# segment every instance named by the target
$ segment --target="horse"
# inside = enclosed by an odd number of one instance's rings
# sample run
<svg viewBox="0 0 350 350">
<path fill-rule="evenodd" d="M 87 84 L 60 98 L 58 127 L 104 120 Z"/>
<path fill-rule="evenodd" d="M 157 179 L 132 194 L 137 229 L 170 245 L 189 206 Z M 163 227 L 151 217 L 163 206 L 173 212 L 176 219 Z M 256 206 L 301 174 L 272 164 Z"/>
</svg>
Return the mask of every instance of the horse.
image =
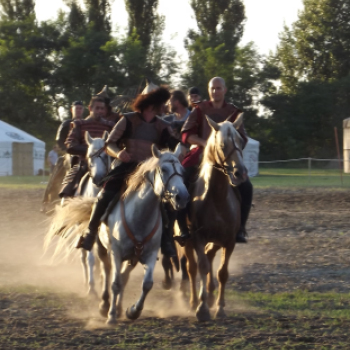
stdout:
<svg viewBox="0 0 350 350">
<path fill-rule="evenodd" d="M 168 151 L 160 152 L 153 144 L 152 149 L 153 157 L 142 163 L 132 175 L 128 178 L 126 190 L 116 205 L 111 211 L 106 222 L 101 224 L 98 241 L 98 255 L 102 263 L 104 279 L 100 312 L 103 316 L 108 316 L 107 324 L 115 324 L 122 311 L 122 304 L 123 292 L 131 271 L 138 262 L 142 263 L 145 271 L 143 280 L 141 296 L 133 306 L 127 309 L 126 316 L 130 319 L 136 319 L 141 315 L 146 297 L 153 285 L 153 273 L 161 240 L 162 228 L 162 219 L 160 207 L 160 201 L 170 202 L 175 211 L 184 208 L 189 200 L 189 195 L 183 180 L 183 169 L 178 159 L 180 152 L 180 146 L 172 153 Z M 72 241 L 74 233 L 80 234 L 82 226 L 87 226 L 91 211 L 92 200 L 88 198 L 71 200 L 56 213 L 50 230 L 47 235 L 46 239 L 50 239 L 57 234 L 61 235 L 67 241 Z M 114 277 L 112 285 L 112 303 L 109 302 L 110 275 L 113 264 L 114 270 Z M 122 267 L 122 263 L 127 261 L 131 263 Z M 77 227 L 77 222 L 81 224 Z"/>
<path fill-rule="evenodd" d="M 75 196 L 80 196 L 88 198 L 95 198 L 101 189 L 99 185 L 110 169 L 112 163 L 112 159 L 104 150 L 106 141 L 108 137 L 108 133 L 106 130 L 101 138 L 92 138 L 87 130 L 85 134 L 85 140 L 88 146 L 86 157 L 88 166 L 88 171 L 81 181 L 79 188 Z M 94 274 L 95 258 L 93 250 L 88 252 L 81 248 L 81 261 L 83 269 L 85 284 L 89 286 L 88 291 L 88 295 L 97 295 L 95 288 Z"/>
<path fill-rule="evenodd" d="M 198 178 L 190 191 L 191 197 L 189 213 L 191 237 L 186 243 L 183 249 L 187 259 L 187 268 L 189 276 L 191 292 L 190 303 L 192 309 L 196 311 L 196 316 L 199 321 L 205 321 L 210 320 L 209 306 L 214 304 L 214 294 L 215 286 L 213 276 L 213 262 L 216 252 L 221 248 L 223 249 L 221 263 L 217 273 L 219 284 L 217 303 L 216 318 L 222 318 L 226 316 L 224 310 L 225 302 L 224 295 L 225 287 L 228 277 L 228 263 L 235 246 L 236 235 L 240 227 L 240 201 L 233 188 L 247 179 L 247 172 L 243 162 L 242 150 L 243 146 L 243 140 L 237 130 L 243 121 L 243 114 L 233 123 L 227 121 L 217 123 L 206 117 L 212 130 L 205 147 Z M 196 290 L 196 281 L 197 265 L 200 273 L 200 281 L 199 306 Z M 197 255 L 197 263 L 194 257 L 194 250 Z"/>
<path fill-rule="evenodd" d="M 85 134 L 85 140 L 88 146 L 86 157 L 88 171 L 81 181 L 78 189 L 74 196 L 75 197 L 95 198 L 100 190 L 99 184 L 106 175 L 111 167 L 112 162 L 112 158 L 104 152 L 105 144 L 108 137 L 108 132 L 104 132 L 102 138 L 92 138 L 88 131 Z M 80 257 L 83 269 L 83 272 L 85 283 L 88 287 L 88 295 L 97 295 L 95 288 L 94 273 L 95 259 L 93 251 L 88 252 L 82 248 Z M 60 204 L 64 206 L 68 199 L 63 199 Z M 45 246 L 45 250 L 49 243 L 47 240 Z"/>
</svg>

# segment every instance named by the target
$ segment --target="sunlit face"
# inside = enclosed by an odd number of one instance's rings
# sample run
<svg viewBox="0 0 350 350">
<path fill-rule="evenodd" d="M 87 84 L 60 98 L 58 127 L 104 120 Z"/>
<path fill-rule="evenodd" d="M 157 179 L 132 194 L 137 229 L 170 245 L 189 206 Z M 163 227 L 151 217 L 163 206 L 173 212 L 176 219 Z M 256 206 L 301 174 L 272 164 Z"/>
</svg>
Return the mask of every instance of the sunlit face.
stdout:
<svg viewBox="0 0 350 350">
<path fill-rule="evenodd" d="M 211 101 L 218 102 L 223 102 L 227 89 L 221 80 L 222 79 L 214 79 L 210 81 L 208 90 Z"/>
<path fill-rule="evenodd" d="M 81 105 L 77 105 L 73 106 L 71 110 L 72 112 L 73 119 L 81 119 L 83 115 L 84 109 L 85 108 Z"/>
<path fill-rule="evenodd" d="M 89 109 L 92 115 L 96 118 L 102 118 L 105 116 L 106 112 L 106 107 L 104 102 L 99 101 L 95 101 L 92 106 L 89 107 Z"/>
</svg>

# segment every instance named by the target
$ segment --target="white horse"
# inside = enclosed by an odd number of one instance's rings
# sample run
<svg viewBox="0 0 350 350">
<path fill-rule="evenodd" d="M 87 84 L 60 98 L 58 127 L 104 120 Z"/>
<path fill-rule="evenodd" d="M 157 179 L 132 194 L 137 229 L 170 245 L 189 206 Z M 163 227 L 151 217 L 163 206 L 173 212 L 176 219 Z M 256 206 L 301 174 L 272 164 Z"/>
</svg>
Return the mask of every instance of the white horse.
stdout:
<svg viewBox="0 0 350 350">
<path fill-rule="evenodd" d="M 75 197 L 79 196 L 87 198 L 95 198 L 100 190 L 99 184 L 107 174 L 111 167 L 112 159 L 104 150 L 106 141 L 108 137 L 108 133 L 106 130 L 101 138 L 92 138 L 87 130 L 85 136 L 85 140 L 88 146 L 86 157 L 88 167 L 88 171 L 81 181 L 80 185 L 81 189 L 75 195 Z M 95 288 L 94 272 L 95 260 L 93 249 L 89 252 L 81 248 L 81 256 L 80 256 L 83 269 L 85 283 L 88 287 L 88 295 L 97 295 Z M 63 206 L 67 199 L 63 199 L 61 205 Z"/>
<path fill-rule="evenodd" d="M 107 224 L 102 224 L 99 232 L 98 253 L 102 262 L 104 280 L 100 313 L 108 318 L 107 324 L 114 324 L 122 311 L 122 302 L 124 287 L 131 271 L 138 261 L 142 263 L 145 271 L 140 299 L 125 313 L 129 319 L 137 319 L 141 314 L 146 297 L 153 285 L 153 272 L 160 244 L 162 231 L 162 220 L 160 210 L 160 200 L 170 202 L 175 210 L 183 209 L 189 199 L 189 195 L 183 181 L 182 173 L 183 169 L 178 159 L 180 152 L 180 146 L 174 153 L 168 152 L 160 152 L 154 145 L 152 149 L 153 157 L 141 164 L 133 175 L 129 177 L 126 191 L 109 215 Z M 52 227 L 46 237 L 50 240 L 54 235 L 59 234 L 67 239 L 72 238 L 72 229 L 78 221 L 86 226 L 90 216 L 92 200 L 83 198 L 79 200 L 72 200 L 55 215 Z M 113 300 L 109 304 L 109 294 L 111 262 L 114 268 L 114 279 L 112 285 Z M 81 232 L 81 226 L 73 231 L 79 235 Z M 130 261 L 131 265 L 125 264 L 122 270 L 122 261 Z M 113 254 L 111 260 L 110 256 L 109 251 Z"/>
</svg>

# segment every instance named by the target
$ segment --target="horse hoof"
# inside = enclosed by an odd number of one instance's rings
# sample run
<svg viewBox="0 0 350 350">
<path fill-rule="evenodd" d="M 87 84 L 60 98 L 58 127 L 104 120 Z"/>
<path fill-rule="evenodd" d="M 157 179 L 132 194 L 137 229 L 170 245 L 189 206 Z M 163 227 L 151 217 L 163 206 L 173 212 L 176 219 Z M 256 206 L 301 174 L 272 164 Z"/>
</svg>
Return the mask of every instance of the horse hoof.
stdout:
<svg viewBox="0 0 350 350">
<path fill-rule="evenodd" d="M 109 303 L 106 303 L 104 302 L 100 304 L 99 311 L 101 316 L 105 318 L 107 318 L 109 309 L 110 307 Z"/>
<path fill-rule="evenodd" d="M 116 318 L 112 317 L 113 318 L 109 318 L 106 322 L 106 324 L 110 326 L 114 326 L 117 325 L 117 321 Z"/>
<path fill-rule="evenodd" d="M 218 319 L 222 319 L 227 317 L 225 312 L 223 308 L 218 308 L 215 314 L 215 318 Z"/>
<path fill-rule="evenodd" d="M 171 279 L 170 281 L 164 281 L 166 280 L 162 281 L 162 286 L 164 290 L 170 290 L 172 287 L 172 283 Z"/>
<path fill-rule="evenodd" d="M 208 308 L 206 306 L 200 305 L 202 306 L 198 307 L 196 314 L 197 319 L 199 322 L 203 322 L 210 321 L 211 319 L 210 313 Z"/>
<path fill-rule="evenodd" d="M 127 318 L 131 320 L 135 320 L 140 317 L 142 310 L 138 310 L 134 307 L 136 306 L 134 304 L 129 310 L 129 307 L 126 311 L 126 314 Z"/>
<path fill-rule="evenodd" d="M 207 303 L 209 308 L 212 308 L 214 306 L 215 302 L 215 298 L 213 294 L 208 294 L 208 296 Z"/>
</svg>

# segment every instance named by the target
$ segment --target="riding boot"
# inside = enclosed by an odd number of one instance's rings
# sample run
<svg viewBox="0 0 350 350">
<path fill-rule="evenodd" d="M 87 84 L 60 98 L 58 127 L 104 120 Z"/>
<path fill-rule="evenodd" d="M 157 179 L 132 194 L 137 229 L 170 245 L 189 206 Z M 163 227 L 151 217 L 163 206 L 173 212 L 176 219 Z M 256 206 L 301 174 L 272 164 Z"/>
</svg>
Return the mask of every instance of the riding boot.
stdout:
<svg viewBox="0 0 350 350">
<path fill-rule="evenodd" d="M 246 223 L 248 219 L 252 203 L 253 191 L 253 187 L 249 179 L 237 187 L 240 193 L 241 197 L 241 226 L 239 231 L 237 234 L 236 239 L 236 243 L 247 243 L 247 238 L 246 240 L 247 233 L 245 227 Z"/>
<path fill-rule="evenodd" d="M 181 245 L 179 246 L 184 246 L 186 242 L 186 240 L 190 238 L 190 234 L 189 229 L 187 223 L 188 206 L 185 206 L 187 207 L 183 209 L 178 211 L 177 216 L 177 220 L 180 231 L 180 236 L 175 236 L 174 239 L 175 240 Z"/>
<path fill-rule="evenodd" d="M 108 205 L 115 195 L 115 193 L 110 191 L 104 191 L 100 192 L 93 206 L 88 228 L 84 236 L 81 236 L 75 248 L 82 248 L 89 251 L 92 249 L 94 243 L 95 243 L 102 216 L 105 212 L 108 206 Z"/>
</svg>

